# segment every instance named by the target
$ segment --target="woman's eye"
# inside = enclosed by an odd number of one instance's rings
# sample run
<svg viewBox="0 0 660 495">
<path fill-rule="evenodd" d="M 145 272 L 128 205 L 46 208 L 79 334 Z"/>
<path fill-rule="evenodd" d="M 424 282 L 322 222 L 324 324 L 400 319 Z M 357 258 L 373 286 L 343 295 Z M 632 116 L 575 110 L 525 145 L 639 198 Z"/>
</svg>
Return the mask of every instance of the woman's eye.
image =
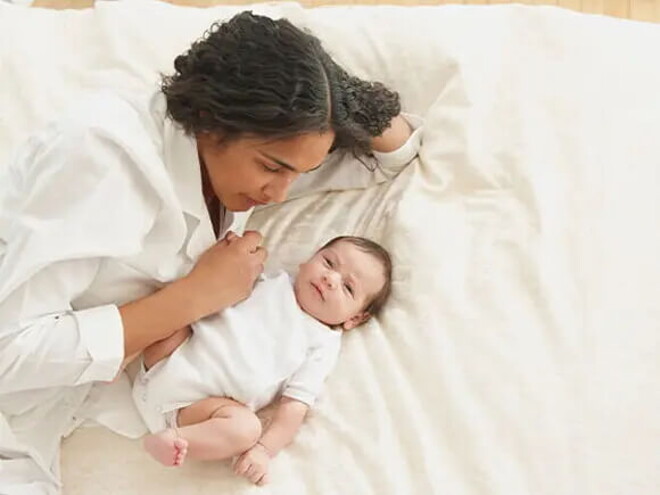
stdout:
<svg viewBox="0 0 660 495">
<path fill-rule="evenodd" d="M 275 173 L 279 171 L 280 169 L 280 167 L 274 166 L 275 167 L 262 163 L 262 166 L 266 171 Z"/>
</svg>

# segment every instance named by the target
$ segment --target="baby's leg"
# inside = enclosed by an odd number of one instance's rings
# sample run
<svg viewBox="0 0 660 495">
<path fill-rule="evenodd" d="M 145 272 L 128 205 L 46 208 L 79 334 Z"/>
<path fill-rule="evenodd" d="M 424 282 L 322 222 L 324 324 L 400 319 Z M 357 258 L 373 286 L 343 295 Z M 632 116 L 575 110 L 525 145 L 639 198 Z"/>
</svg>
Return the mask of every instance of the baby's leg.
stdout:
<svg viewBox="0 0 660 495">
<path fill-rule="evenodd" d="M 178 416 L 178 428 L 164 431 L 147 437 L 144 442 L 146 449 L 160 462 L 167 465 L 179 465 L 186 455 L 199 460 L 218 460 L 227 459 L 244 452 L 254 445 L 261 436 L 261 423 L 255 414 L 244 405 L 227 398 L 207 398 L 180 410 Z"/>
<path fill-rule="evenodd" d="M 143 364 L 147 370 L 161 360 L 169 356 L 191 335 L 192 331 L 189 326 L 176 331 L 168 337 L 152 344 L 142 351 L 143 357 Z M 140 351 L 126 357 L 123 361 L 118 372 L 113 381 L 117 379 L 130 363 L 140 355 Z"/>
<path fill-rule="evenodd" d="M 143 364 L 147 370 L 160 361 L 171 355 L 178 347 L 182 345 L 185 341 L 192 333 L 191 327 L 187 326 L 175 332 L 168 337 L 152 344 L 143 350 Z"/>
</svg>

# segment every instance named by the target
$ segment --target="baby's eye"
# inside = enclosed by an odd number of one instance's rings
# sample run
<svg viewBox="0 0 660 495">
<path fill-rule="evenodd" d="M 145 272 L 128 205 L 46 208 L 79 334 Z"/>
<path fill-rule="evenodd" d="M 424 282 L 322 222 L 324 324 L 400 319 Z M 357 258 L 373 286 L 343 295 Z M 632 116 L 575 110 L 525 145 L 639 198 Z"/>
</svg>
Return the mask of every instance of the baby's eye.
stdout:
<svg viewBox="0 0 660 495">
<path fill-rule="evenodd" d="M 329 258 L 325 257 L 324 258 L 325 264 L 330 267 L 333 267 L 333 263 Z"/>
<path fill-rule="evenodd" d="M 348 291 L 351 296 L 355 295 L 354 294 L 352 287 L 348 284 L 344 284 L 345 289 Z"/>
</svg>

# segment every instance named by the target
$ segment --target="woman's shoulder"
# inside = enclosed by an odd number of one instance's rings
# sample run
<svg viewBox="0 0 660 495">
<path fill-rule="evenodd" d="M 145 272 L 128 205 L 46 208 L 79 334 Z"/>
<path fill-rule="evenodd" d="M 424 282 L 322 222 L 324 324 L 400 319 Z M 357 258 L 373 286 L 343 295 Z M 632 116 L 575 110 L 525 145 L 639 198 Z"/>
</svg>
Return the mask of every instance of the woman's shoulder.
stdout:
<svg viewBox="0 0 660 495">
<path fill-rule="evenodd" d="M 151 162 L 158 159 L 153 143 L 141 156 L 133 150 L 142 143 L 132 147 L 131 142 L 138 143 L 148 137 L 148 132 L 139 134 L 136 130 L 139 126 L 131 123 L 136 111 L 129 101 L 119 96 L 107 93 L 95 93 L 84 96 L 72 106 L 34 135 L 19 148 L 11 160 L 8 169 L 10 183 L 7 187 L 13 192 L 13 196 L 25 198 L 28 191 L 35 191 L 35 184 L 39 184 L 43 190 L 59 191 L 59 194 L 30 194 L 29 199 L 54 213 L 62 215 L 85 198 L 85 204 L 96 204 L 100 209 L 108 209 L 103 193 L 112 198 L 112 190 L 123 204 L 129 204 L 150 211 L 154 209 L 157 201 L 149 186 L 150 180 L 143 171 L 142 162 Z M 28 204 L 23 199 L 22 208 L 28 208 Z"/>
<path fill-rule="evenodd" d="M 44 173 L 71 176 L 80 179 L 133 174 L 144 165 L 161 162 L 162 130 L 158 128 L 158 117 L 154 117 L 152 95 L 143 96 L 122 94 L 109 91 L 95 91 L 86 93 L 64 110 L 60 115 L 31 136 L 17 151 L 9 165 L 18 175 L 27 176 Z"/>
<path fill-rule="evenodd" d="M 157 121 L 158 105 L 154 105 L 154 101 L 159 101 L 154 93 L 143 93 L 121 92 L 106 90 L 96 90 L 85 93 L 65 111 L 63 118 L 58 120 L 60 132 L 68 134 L 74 137 L 81 135 L 99 135 L 111 140 L 131 142 L 142 139 L 158 130 L 153 123 Z"/>
</svg>

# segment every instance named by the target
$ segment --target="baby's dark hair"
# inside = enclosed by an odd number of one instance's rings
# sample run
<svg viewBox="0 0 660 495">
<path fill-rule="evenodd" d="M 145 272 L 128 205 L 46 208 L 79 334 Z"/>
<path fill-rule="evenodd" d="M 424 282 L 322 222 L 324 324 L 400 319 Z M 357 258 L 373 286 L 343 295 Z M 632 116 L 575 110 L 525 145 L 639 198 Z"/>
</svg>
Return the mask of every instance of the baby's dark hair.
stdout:
<svg viewBox="0 0 660 495">
<path fill-rule="evenodd" d="M 385 278 L 385 283 L 379 292 L 373 297 L 364 310 L 372 316 L 376 316 L 382 309 L 390 296 L 392 283 L 392 262 L 391 257 L 387 250 L 377 243 L 366 238 L 354 236 L 339 236 L 332 239 L 319 249 L 322 250 L 340 242 L 347 242 L 357 247 L 364 252 L 373 256 L 381 263 Z"/>
<path fill-rule="evenodd" d="M 206 132 L 217 133 L 226 141 L 248 134 L 268 138 L 285 138 L 309 132 L 325 132 L 332 129 L 336 135 L 333 147 L 352 151 L 357 156 L 371 153 L 371 138 L 381 134 L 400 111 L 399 96 L 380 83 L 364 81 L 350 75 L 331 59 L 315 36 L 298 28 L 285 19 L 274 20 L 245 11 L 222 23 L 214 23 L 201 39 L 195 42 L 187 52 L 177 57 L 174 62 L 175 73 L 162 79 L 161 88 L 166 98 L 168 115 L 190 135 Z"/>
</svg>

